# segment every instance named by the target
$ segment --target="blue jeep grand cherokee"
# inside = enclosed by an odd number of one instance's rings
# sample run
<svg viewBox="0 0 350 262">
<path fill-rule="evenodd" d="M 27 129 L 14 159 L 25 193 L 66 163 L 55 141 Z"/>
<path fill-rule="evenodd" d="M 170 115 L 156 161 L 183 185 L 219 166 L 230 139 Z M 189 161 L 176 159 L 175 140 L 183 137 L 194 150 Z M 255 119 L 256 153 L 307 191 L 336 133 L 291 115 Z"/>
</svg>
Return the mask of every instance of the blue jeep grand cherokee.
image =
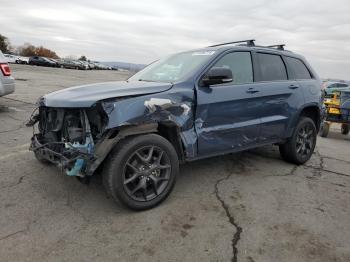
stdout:
<svg viewBox="0 0 350 262">
<path fill-rule="evenodd" d="M 105 186 L 108 193 L 130 208 L 138 210 L 150 208 L 158 204 L 166 198 L 173 188 L 179 169 L 179 163 L 248 149 L 270 144 L 277 144 L 284 159 L 295 164 L 304 164 L 311 156 L 315 147 L 317 134 L 320 124 L 321 82 L 317 75 L 303 57 L 292 52 L 284 50 L 283 45 L 264 47 L 255 45 L 253 40 L 216 45 L 201 49 L 175 54 L 155 62 L 125 81 L 103 83 L 73 87 L 45 95 L 38 100 L 38 111 L 27 124 L 39 126 L 32 138 L 31 148 L 39 161 L 56 163 L 70 176 L 76 176 L 82 180 L 86 180 L 101 168 Z"/>
</svg>

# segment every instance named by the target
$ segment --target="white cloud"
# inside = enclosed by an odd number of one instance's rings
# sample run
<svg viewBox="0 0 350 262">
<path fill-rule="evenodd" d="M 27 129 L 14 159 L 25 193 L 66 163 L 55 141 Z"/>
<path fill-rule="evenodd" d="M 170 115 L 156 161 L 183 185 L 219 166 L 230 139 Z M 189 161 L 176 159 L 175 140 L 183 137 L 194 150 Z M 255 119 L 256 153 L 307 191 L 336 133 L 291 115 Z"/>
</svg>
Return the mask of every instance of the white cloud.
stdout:
<svg viewBox="0 0 350 262">
<path fill-rule="evenodd" d="M 83 54 L 96 60 L 109 61 L 128 61 L 140 63 L 147 63 L 171 53 L 231 40 L 254 38 L 261 44 L 286 43 L 288 49 L 300 53 L 306 57 L 322 77 L 335 77 L 350 79 L 349 71 L 350 65 L 350 2 L 346 0 L 320 1 L 308 0 L 252 0 L 248 1 L 230 0 L 204 1 L 200 0 L 179 0 L 165 1 L 159 0 L 97 1 L 93 0 L 57 1 L 36 0 L 34 7 L 32 1 L 12 0 L 2 7 L 0 22 L 2 26 L 1 33 L 9 37 L 14 44 L 21 44 L 25 42 L 46 46 L 55 50 L 59 55 L 64 56 L 73 54 L 78 56 Z"/>
<path fill-rule="evenodd" d="M 73 40 L 73 39 L 68 37 L 62 36 L 54 36 L 53 39 L 57 41 L 64 42 L 68 42 Z"/>
<path fill-rule="evenodd" d="M 49 8 L 35 7 L 37 8 L 32 8 L 25 11 L 25 16 L 28 16 L 38 20 L 45 20 L 63 22 L 80 22 L 84 20 L 82 16 L 81 16 L 77 13 L 67 10 L 58 9 L 54 8 Z"/>
</svg>

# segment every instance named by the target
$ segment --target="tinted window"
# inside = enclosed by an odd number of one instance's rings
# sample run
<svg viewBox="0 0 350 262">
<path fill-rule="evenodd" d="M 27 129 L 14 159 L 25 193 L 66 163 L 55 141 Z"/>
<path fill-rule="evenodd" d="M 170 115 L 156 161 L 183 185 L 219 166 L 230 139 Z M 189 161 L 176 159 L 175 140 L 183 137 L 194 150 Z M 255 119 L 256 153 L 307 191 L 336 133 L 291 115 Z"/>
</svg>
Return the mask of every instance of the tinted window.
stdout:
<svg viewBox="0 0 350 262">
<path fill-rule="evenodd" d="M 343 88 L 348 87 L 348 85 L 344 83 L 334 83 L 330 85 L 329 84 L 328 88 Z"/>
<path fill-rule="evenodd" d="M 253 82 L 253 77 L 252 62 L 250 52 L 234 52 L 226 55 L 219 60 L 214 66 L 215 67 L 225 67 L 231 69 L 233 76 L 233 83 L 236 84 L 240 84 Z"/>
<path fill-rule="evenodd" d="M 341 98 L 341 102 L 344 102 L 350 99 L 350 92 L 342 92 L 341 95 L 340 100 Z"/>
<path fill-rule="evenodd" d="M 278 55 L 259 53 L 257 55 L 259 60 L 261 75 L 261 81 L 285 80 L 287 80 L 287 74 L 286 69 L 281 57 Z"/>
<path fill-rule="evenodd" d="M 347 86 L 349 85 L 340 83 L 336 85 L 338 86 L 337 87 L 343 88 L 344 87 L 349 87 Z"/>
<path fill-rule="evenodd" d="M 306 67 L 304 63 L 300 60 L 295 58 L 287 57 L 286 56 L 286 60 L 291 69 L 293 70 L 295 79 L 310 79 L 312 78 L 309 71 Z"/>
</svg>

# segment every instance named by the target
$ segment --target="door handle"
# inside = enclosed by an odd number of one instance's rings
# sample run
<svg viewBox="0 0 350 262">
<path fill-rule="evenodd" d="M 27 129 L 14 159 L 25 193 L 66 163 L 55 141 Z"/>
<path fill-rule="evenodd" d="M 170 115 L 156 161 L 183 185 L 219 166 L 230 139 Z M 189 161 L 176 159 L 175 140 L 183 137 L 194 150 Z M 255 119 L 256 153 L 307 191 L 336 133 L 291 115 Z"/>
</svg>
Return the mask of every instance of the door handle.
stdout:
<svg viewBox="0 0 350 262">
<path fill-rule="evenodd" d="M 292 84 L 287 87 L 290 89 L 296 89 L 300 86 Z"/>
<path fill-rule="evenodd" d="M 247 93 L 253 94 L 258 92 L 260 91 L 253 88 L 248 88 L 250 89 L 246 90 L 246 94 Z"/>
</svg>

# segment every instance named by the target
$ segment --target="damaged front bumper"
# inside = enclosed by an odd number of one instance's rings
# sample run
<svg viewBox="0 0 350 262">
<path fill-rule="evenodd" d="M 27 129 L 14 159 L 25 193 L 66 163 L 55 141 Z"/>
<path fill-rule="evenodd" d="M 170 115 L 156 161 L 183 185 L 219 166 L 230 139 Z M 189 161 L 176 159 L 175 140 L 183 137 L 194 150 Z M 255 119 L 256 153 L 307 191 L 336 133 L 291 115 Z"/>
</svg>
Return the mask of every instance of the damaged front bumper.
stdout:
<svg viewBox="0 0 350 262">
<path fill-rule="evenodd" d="M 88 174 L 85 171 L 87 166 L 90 166 L 96 159 L 93 153 L 94 149 L 93 143 L 92 141 L 88 141 L 83 145 L 76 143 L 53 142 L 49 143 L 42 143 L 41 134 L 34 134 L 32 138 L 29 150 L 33 151 L 39 160 L 45 160 L 54 164 L 60 168 L 64 172 L 69 176 L 76 176 L 83 177 Z"/>
<path fill-rule="evenodd" d="M 69 176 L 76 176 L 83 177 L 91 174 L 85 170 L 96 160 L 95 154 L 95 145 L 89 119 L 86 110 L 80 109 L 66 109 L 39 107 L 39 111 L 35 110 L 26 126 L 33 126 L 33 131 L 35 131 L 35 126 L 37 122 L 38 133 L 34 132 L 31 141 L 30 150 L 34 152 L 37 159 L 41 161 L 47 161 L 56 165 Z"/>
</svg>

